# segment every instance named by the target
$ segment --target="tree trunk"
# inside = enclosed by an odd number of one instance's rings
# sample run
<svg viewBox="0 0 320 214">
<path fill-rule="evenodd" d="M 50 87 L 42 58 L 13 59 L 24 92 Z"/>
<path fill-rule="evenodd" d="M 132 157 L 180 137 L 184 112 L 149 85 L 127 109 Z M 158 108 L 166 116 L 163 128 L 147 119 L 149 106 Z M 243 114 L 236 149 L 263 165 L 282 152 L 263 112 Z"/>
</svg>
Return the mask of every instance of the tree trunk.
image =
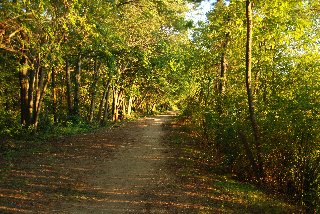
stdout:
<svg viewBox="0 0 320 214">
<path fill-rule="evenodd" d="M 98 115 L 97 120 L 98 122 L 99 120 L 102 125 L 103 123 L 104 122 L 102 117 L 106 114 L 104 112 L 103 110 L 105 109 L 103 109 L 105 105 L 106 104 L 104 103 L 109 101 L 105 99 L 109 99 L 110 88 L 110 84 L 111 80 L 110 78 L 105 84 L 105 86 L 103 94 L 100 102 Z M 107 105 L 108 107 L 108 104 Z"/>
<path fill-rule="evenodd" d="M 99 110 L 97 118 L 97 121 L 103 122 L 100 120 L 102 119 L 103 108 L 105 104 L 105 100 L 107 95 L 107 89 L 105 89 L 103 93 L 100 101 Z"/>
<path fill-rule="evenodd" d="M 51 75 L 50 71 L 48 74 L 46 79 L 45 76 L 45 72 L 43 67 L 41 66 L 39 70 L 39 79 L 38 86 L 36 91 L 36 95 L 34 103 L 33 112 L 33 119 L 32 123 L 33 123 L 35 130 L 37 130 L 39 121 L 39 117 L 42 103 L 47 87 L 49 82 L 50 82 Z"/>
<path fill-rule="evenodd" d="M 116 89 L 114 87 L 113 94 L 113 101 L 112 108 L 112 112 L 113 118 L 112 119 L 115 123 L 118 119 L 118 94 Z"/>
<path fill-rule="evenodd" d="M 103 118 L 101 122 L 101 124 L 106 124 L 107 118 L 108 120 L 109 112 L 109 104 L 110 88 L 110 82 L 112 81 L 108 80 L 107 87 L 106 95 L 105 100 L 105 104 L 104 109 Z"/>
<path fill-rule="evenodd" d="M 23 57 L 20 62 L 19 78 L 20 86 L 20 99 L 21 117 L 21 124 L 25 126 L 28 126 L 29 124 L 28 117 L 29 119 L 28 113 L 29 115 L 28 106 L 28 65 L 27 61 L 25 57 Z"/>
<path fill-rule="evenodd" d="M 126 97 L 127 96 L 123 95 L 122 104 L 122 119 L 121 117 L 122 120 L 126 119 L 126 112 L 127 114 L 126 110 L 127 101 L 126 103 Z"/>
<path fill-rule="evenodd" d="M 73 113 L 75 116 L 79 116 L 79 110 L 80 94 L 80 90 L 81 72 L 81 54 L 79 53 L 78 57 L 78 61 L 77 63 L 75 75 L 74 90 L 74 104 Z"/>
<path fill-rule="evenodd" d="M 223 48 L 220 61 L 220 77 L 218 87 L 218 112 L 219 116 L 221 116 L 223 111 L 223 98 L 225 91 L 227 79 L 227 62 L 226 58 L 227 46 L 229 41 L 229 37 L 230 35 L 228 32 L 225 36 L 225 40 L 223 44 Z"/>
<path fill-rule="evenodd" d="M 44 84 L 43 83 L 43 88 L 41 90 L 40 97 L 36 110 L 34 118 L 34 124 L 35 130 L 37 130 L 39 121 L 39 117 L 43 100 L 48 84 L 50 81 L 50 76 L 48 76 L 48 80 L 47 78 Z"/>
<path fill-rule="evenodd" d="M 33 124 L 33 111 L 34 95 L 33 97 L 34 89 L 37 87 L 36 83 L 36 79 L 38 71 L 36 71 L 33 69 L 32 68 L 29 72 L 29 78 L 28 95 L 28 100 L 27 104 L 28 108 L 28 116 L 27 121 L 28 126 L 32 124 Z"/>
<path fill-rule="evenodd" d="M 52 71 L 50 72 L 52 72 L 51 77 L 52 75 L 52 89 L 53 105 L 53 109 L 52 109 L 53 111 L 54 123 L 57 123 L 58 119 L 57 114 L 57 97 L 56 80 L 56 76 L 55 69 L 56 68 L 52 67 Z"/>
<path fill-rule="evenodd" d="M 127 115 L 130 117 L 132 110 L 132 98 L 130 95 L 128 103 Z"/>
<path fill-rule="evenodd" d="M 42 66 L 39 68 L 38 77 L 38 82 L 36 84 L 35 95 L 33 105 L 33 116 L 32 123 L 34 124 L 36 121 L 36 117 L 37 111 L 40 101 L 41 92 L 43 88 L 44 84 L 44 70 Z"/>
<path fill-rule="evenodd" d="M 95 104 L 96 89 L 99 75 L 99 69 L 97 64 L 97 60 L 95 60 L 94 65 L 94 76 L 92 85 L 91 90 L 92 90 L 91 93 L 90 109 L 89 116 L 89 122 L 92 122 L 93 118 L 94 118 Z"/>
<path fill-rule="evenodd" d="M 113 95 L 113 122 L 117 122 L 119 118 L 119 102 L 120 102 L 123 90 L 121 90 L 123 89 L 119 90 L 119 92 L 116 90 L 114 90 Z"/>
<path fill-rule="evenodd" d="M 256 155 L 259 169 L 255 172 L 258 179 L 263 179 L 263 169 L 261 156 L 260 145 L 260 136 L 259 127 L 256 118 L 254 106 L 254 102 L 252 92 L 251 72 L 252 60 L 252 31 L 253 27 L 252 12 L 252 4 L 251 0 L 246 0 L 246 11 L 247 29 L 246 50 L 246 86 L 248 102 L 248 107 L 250 119 L 254 136 L 254 141 L 257 154 Z"/>
<path fill-rule="evenodd" d="M 248 159 L 252 169 L 255 176 L 259 178 L 260 175 L 258 174 L 259 170 L 259 167 L 256 162 L 253 154 L 251 149 L 250 148 L 248 141 L 245 135 L 241 129 L 238 133 L 241 141 L 244 147 L 245 153 Z"/>
<path fill-rule="evenodd" d="M 66 62 L 65 70 L 66 74 L 66 85 L 67 99 L 68 111 L 70 115 L 71 115 L 73 111 L 72 107 L 71 94 L 71 80 L 70 76 L 69 63 L 67 59 Z"/>
<path fill-rule="evenodd" d="M 225 40 L 223 46 L 223 51 L 221 56 L 220 65 L 221 71 L 220 76 L 221 80 L 219 86 L 219 90 L 221 95 L 223 95 L 225 91 L 225 89 L 227 78 L 227 62 L 226 57 L 227 47 L 229 40 L 229 33 L 227 33 L 225 37 Z"/>
</svg>

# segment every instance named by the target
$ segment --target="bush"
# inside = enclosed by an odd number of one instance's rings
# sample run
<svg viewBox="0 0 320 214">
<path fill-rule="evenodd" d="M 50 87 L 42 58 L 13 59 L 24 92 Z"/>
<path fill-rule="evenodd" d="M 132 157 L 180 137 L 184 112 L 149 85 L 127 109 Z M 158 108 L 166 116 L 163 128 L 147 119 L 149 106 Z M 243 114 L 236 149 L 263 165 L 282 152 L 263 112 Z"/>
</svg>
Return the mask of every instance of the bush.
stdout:
<svg viewBox="0 0 320 214">
<path fill-rule="evenodd" d="M 18 135 L 22 132 L 23 128 L 22 127 L 17 116 L 13 112 L 9 111 L 0 111 L 0 136 L 2 139 L 11 138 Z"/>
</svg>

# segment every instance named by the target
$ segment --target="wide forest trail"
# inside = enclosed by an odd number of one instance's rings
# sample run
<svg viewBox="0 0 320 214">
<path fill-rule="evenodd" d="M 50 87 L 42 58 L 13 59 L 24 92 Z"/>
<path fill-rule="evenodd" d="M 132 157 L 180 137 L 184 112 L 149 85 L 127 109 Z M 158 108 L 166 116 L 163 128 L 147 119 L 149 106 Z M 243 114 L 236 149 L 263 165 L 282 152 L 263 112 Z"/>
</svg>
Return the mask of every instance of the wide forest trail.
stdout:
<svg viewBox="0 0 320 214">
<path fill-rule="evenodd" d="M 262 200 L 256 190 L 245 187 L 222 176 L 203 173 L 199 167 L 202 163 L 196 163 L 191 156 L 183 156 L 180 151 L 182 145 L 178 138 L 171 138 L 175 125 L 170 124 L 174 116 L 174 111 L 168 114 L 140 119 L 136 121 L 124 123 L 119 127 L 101 130 L 91 133 L 66 138 L 52 143 L 51 147 L 45 151 L 37 153 L 31 156 L 21 157 L 21 161 L 14 163 L 8 171 L 1 173 L 6 175 L 0 182 L 0 213 L 104 213 L 108 214 L 145 213 L 268 213 L 291 213 L 291 208 L 283 204 L 278 204 L 264 195 Z M 186 144 L 185 151 L 190 151 L 194 150 Z"/>
</svg>

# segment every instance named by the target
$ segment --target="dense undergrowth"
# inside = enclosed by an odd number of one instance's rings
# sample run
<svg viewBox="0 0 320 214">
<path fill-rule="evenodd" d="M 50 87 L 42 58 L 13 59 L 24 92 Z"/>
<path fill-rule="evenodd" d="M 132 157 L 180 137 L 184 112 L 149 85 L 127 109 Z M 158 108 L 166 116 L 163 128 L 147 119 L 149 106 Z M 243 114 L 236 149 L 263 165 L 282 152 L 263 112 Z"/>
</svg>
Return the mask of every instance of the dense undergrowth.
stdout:
<svg viewBox="0 0 320 214">
<path fill-rule="evenodd" d="M 240 179 L 238 175 L 234 173 L 231 169 L 226 156 L 210 144 L 198 131 L 190 122 L 189 118 L 181 116 L 178 119 L 167 127 L 171 132 L 168 142 L 172 142 L 179 160 L 178 166 L 173 167 L 181 178 L 182 182 L 192 182 L 189 186 L 197 187 L 199 192 L 206 191 L 204 198 L 210 203 L 216 203 L 210 206 L 220 206 L 224 213 L 232 213 L 236 210 L 237 213 L 304 213 L 303 206 L 293 205 L 296 203 L 286 195 L 268 187 L 259 185 L 249 180 Z"/>
<path fill-rule="evenodd" d="M 190 128 L 189 132 L 198 137 L 199 145 L 205 145 L 198 152 L 199 157 L 203 156 L 204 164 L 211 164 L 215 161 L 215 171 L 229 174 L 238 180 L 244 182 L 248 182 L 262 187 L 268 191 L 283 195 L 300 206 L 304 207 L 306 213 L 317 213 L 320 208 L 320 169 L 319 165 L 320 157 L 317 148 L 317 144 L 312 144 L 311 138 L 312 134 L 309 129 L 299 127 L 299 133 L 306 137 L 304 139 L 294 135 L 298 133 L 292 130 L 266 129 L 271 126 L 270 121 L 265 121 L 261 126 L 263 133 L 261 154 L 263 162 L 264 178 L 260 181 L 256 178 L 246 150 L 246 146 L 243 141 L 243 137 L 247 138 L 249 148 L 253 153 L 255 159 L 257 156 L 250 131 L 250 124 L 239 120 L 238 118 L 230 116 L 218 119 L 216 111 L 203 111 L 199 110 L 198 114 L 187 110 L 180 116 Z M 288 129 L 290 126 L 289 121 L 285 121 Z M 191 109 L 196 109 L 195 105 Z M 307 142 L 307 136 L 309 137 Z"/>
</svg>

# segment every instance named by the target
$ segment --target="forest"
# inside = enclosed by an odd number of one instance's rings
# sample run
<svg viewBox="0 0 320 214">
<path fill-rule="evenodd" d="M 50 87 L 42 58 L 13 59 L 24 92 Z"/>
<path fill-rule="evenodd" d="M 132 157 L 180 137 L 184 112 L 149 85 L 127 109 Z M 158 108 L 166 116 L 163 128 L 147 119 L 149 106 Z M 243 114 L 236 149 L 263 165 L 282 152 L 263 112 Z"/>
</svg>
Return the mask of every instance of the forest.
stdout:
<svg viewBox="0 0 320 214">
<path fill-rule="evenodd" d="M 315 213 L 320 210 L 320 19 L 320 2 L 316 0 L 250 0 L 212 1 L 212 8 L 207 14 L 207 20 L 198 23 L 185 17 L 188 11 L 199 4 L 200 0 L 35 0 L 1 0 L 0 8 L 0 151 L 11 149 L 10 142 L 21 139 L 27 139 L 47 133 L 65 134 L 71 130 L 94 129 L 148 114 L 153 114 L 172 109 L 180 111 L 180 119 L 190 126 L 194 134 L 202 139 L 199 143 L 205 145 L 207 155 L 220 154 L 220 171 L 234 175 L 240 181 L 250 182 L 288 196 L 296 203 L 306 208 L 308 213 Z"/>
</svg>

